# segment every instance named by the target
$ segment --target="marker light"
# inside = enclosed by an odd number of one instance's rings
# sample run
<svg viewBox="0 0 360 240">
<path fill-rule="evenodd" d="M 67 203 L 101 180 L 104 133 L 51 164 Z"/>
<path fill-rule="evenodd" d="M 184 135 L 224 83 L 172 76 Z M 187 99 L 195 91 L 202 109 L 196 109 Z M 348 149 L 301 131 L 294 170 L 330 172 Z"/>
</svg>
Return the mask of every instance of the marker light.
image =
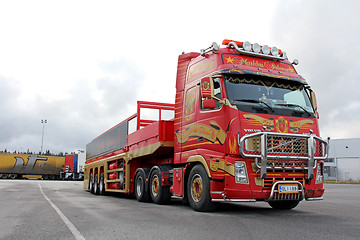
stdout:
<svg viewBox="0 0 360 240">
<path fill-rule="evenodd" d="M 242 47 L 243 46 L 243 42 L 236 41 L 232 40 L 225 39 L 222 41 L 222 45 L 227 45 L 231 42 L 234 42 L 237 46 Z"/>
<path fill-rule="evenodd" d="M 252 46 L 252 48 L 253 52 L 258 53 L 260 53 L 261 48 L 259 44 L 258 43 L 254 43 Z"/>
<path fill-rule="evenodd" d="M 272 47 L 271 50 L 271 55 L 276 56 L 280 55 L 279 54 L 279 51 L 277 47 Z"/>
<path fill-rule="evenodd" d="M 243 49 L 246 51 L 251 51 L 251 46 L 250 42 L 246 41 L 244 42 L 243 43 Z"/>
<path fill-rule="evenodd" d="M 262 46 L 262 50 L 261 48 L 263 54 L 269 55 L 270 53 L 270 47 L 266 45 Z"/>
</svg>

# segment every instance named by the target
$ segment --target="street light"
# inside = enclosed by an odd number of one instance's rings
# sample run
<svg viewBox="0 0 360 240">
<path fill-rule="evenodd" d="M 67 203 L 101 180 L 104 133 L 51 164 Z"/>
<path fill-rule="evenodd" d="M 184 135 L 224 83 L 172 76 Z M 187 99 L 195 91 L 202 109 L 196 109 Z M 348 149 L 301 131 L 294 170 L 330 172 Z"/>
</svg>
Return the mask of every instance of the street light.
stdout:
<svg viewBox="0 0 360 240">
<path fill-rule="evenodd" d="M 42 136 L 41 149 L 40 153 L 42 154 L 43 149 L 43 145 L 44 133 L 44 129 L 45 125 L 47 122 L 46 118 L 45 120 L 41 120 L 41 122 L 43 125 Z"/>
</svg>

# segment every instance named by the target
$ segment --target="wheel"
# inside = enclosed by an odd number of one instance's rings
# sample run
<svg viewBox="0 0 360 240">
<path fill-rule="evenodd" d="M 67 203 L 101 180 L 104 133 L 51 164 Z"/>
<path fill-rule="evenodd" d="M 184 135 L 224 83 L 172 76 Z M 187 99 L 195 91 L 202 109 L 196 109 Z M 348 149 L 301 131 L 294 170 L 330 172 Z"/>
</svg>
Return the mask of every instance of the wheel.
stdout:
<svg viewBox="0 0 360 240">
<path fill-rule="evenodd" d="M 94 186 L 93 177 L 93 173 L 91 173 L 89 177 L 89 189 L 91 193 L 94 193 Z"/>
<path fill-rule="evenodd" d="M 43 175 L 42 176 L 43 180 L 48 180 L 49 179 L 49 175 L 45 175 L 47 174 Z"/>
<path fill-rule="evenodd" d="M 95 174 L 94 183 L 94 193 L 95 195 L 99 195 L 99 185 L 98 178 L 98 174 Z"/>
<path fill-rule="evenodd" d="M 105 193 L 105 183 L 104 178 L 104 174 L 103 171 L 100 175 L 99 184 L 99 194 L 101 195 L 105 195 L 106 191 Z"/>
<path fill-rule="evenodd" d="M 295 208 L 299 203 L 299 201 L 297 200 L 286 200 L 284 201 L 269 201 L 268 204 L 274 209 L 289 210 Z"/>
<path fill-rule="evenodd" d="M 140 202 L 148 202 L 150 198 L 149 196 L 149 192 L 147 191 L 146 190 L 146 178 L 145 173 L 144 171 L 140 171 L 136 174 L 135 178 L 134 191 L 136 199 Z"/>
<path fill-rule="evenodd" d="M 159 169 L 155 169 L 151 174 L 150 181 L 150 196 L 154 203 L 159 204 L 164 204 L 170 201 L 171 199 L 171 195 L 170 188 L 167 186 L 162 186 L 161 179 L 161 173 Z"/>
<path fill-rule="evenodd" d="M 8 174 L 4 173 L 3 173 L 1 177 L 2 179 L 6 179 L 8 176 Z"/>
<path fill-rule="evenodd" d="M 210 192 L 210 180 L 208 176 L 206 171 L 202 165 L 196 165 L 190 172 L 188 179 L 187 186 L 187 190 L 188 200 L 191 207 L 196 211 L 206 212 L 209 211 L 215 211 L 216 207 L 215 203 L 211 201 Z"/>
<path fill-rule="evenodd" d="M 10 177 L 12 179 L 16 179 L 17 178 L 17 174 L 11 174 Z"/>
<path fill-rule="evenodd" d="M 53 174 L 51 174 L 49 178 L 51 180 L 55 180 L 56 176 Z"/>
</svg>

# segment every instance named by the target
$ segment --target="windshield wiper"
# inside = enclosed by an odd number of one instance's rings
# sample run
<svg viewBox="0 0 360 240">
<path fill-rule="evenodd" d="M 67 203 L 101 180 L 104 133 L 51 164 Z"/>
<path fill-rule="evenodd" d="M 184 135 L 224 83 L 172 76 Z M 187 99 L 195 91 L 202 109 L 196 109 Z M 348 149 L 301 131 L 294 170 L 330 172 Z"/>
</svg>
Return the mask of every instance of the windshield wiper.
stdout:
<svg viewBox="0 0 360 240">
<path fill-rule="evenodd" d="M 250 99 L 236 99 L 233 101 L 238 101 L 252 103 L 256 103 L 260 104 L 261 103 L 265 105 L 267 107 L 273 112 L 274 112 L 273 108 L 268 104 L 262 100 Z"/>
<path fill-rule="evenodd" d="M 288 103 L 276 103 L 276 105 L 284 106 L 289 107 L 298 107 L 300 108 L 310 116 L 311 116 L 311 113 L 308 111 L 303 107 L 301 105 Z"/>
</svg>

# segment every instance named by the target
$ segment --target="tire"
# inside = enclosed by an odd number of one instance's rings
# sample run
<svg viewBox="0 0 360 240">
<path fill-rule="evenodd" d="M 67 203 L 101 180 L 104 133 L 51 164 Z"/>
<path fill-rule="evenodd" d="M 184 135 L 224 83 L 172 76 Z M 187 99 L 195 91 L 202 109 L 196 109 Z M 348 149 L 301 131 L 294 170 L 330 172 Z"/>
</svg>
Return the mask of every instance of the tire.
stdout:
<svg viewBox="0 0 360 240">
<path fill-rule="evenodd" d="M 49 179 L 49 175 L 45 174 L 46 175 L 42 175 L 42 179 L 44 180 L 48 180 Z"/>
<path fill-rule="evenodd" d="M 51 174 L 49 178 L 51 180 L 55 180 L 56 176 L 53 174 Z"/>
<path fill-rule="evenodd" d="M 89 177 L 89 189 L 91 193 L 94 193 L 94 186 L 93 173 L 91 173 Z"/>
<path fill-rule="evenodd" d="M 148 191 L 146 191 L 146 179 L 145 172 L 142 170 L 140 170 L 136 175 L 135 177 L 134 192 L 136 199 L 140 202 L 149 202 L 150 197 Z"/>
<path fill-rule="evenodd" d="M 103 171 L 100 175 L 99 184 L 99 194 L 101 195 L 105 195 L 106 191 L 105 193 L 105 183 L 104 178 L 104 174 Z"/>
<path fill-rule="evenodd" d="M 206 171 L 202 165 L 196 165 L 191 170 L 188 178 L 187 187 L 187 195 L 190 206 L 196 211 L 203 212 L 216 211 L 216 204 L 211 200 L 210 193 L 210 180 L 208 176 Z"/>
<path fill-rule="evenodd" d="M 151 174 L 150 179 L 150 196 L 154 203 L 159 204 L 164 204 L 168 203 L 171 199 L 171 195 L 170 188 L 167 186 L 162 186 L 161 179 L 161 174 L 160 169 L 154 169 Z"/>
<path fill-rule="evenodd" d="M 268 204 L 274 209 L 285 210 L 289 210 L 295 208 L 299 203 L 299 201 L 297 200 L 288 200 L 284 201 L 269 201 Z"/>
<path fill-rule="evenodd" d="M 3 179 L 4 179 L 8 178 L 8 174 L 4 173 L 3 173 L 1 177 Z"/>
<path fill-rule="evenodd" d="M 95 195 L 99 195 L 99 185 L 98 178 L 98 174 L 96 174 L 94 180 L 94 193 Z"/>
<path fill-rule="evenodd" d="M 16 179 L 17 178 L 17 174 L 11 174 L 10 177 L 12 179 Z"/>
</svg>

